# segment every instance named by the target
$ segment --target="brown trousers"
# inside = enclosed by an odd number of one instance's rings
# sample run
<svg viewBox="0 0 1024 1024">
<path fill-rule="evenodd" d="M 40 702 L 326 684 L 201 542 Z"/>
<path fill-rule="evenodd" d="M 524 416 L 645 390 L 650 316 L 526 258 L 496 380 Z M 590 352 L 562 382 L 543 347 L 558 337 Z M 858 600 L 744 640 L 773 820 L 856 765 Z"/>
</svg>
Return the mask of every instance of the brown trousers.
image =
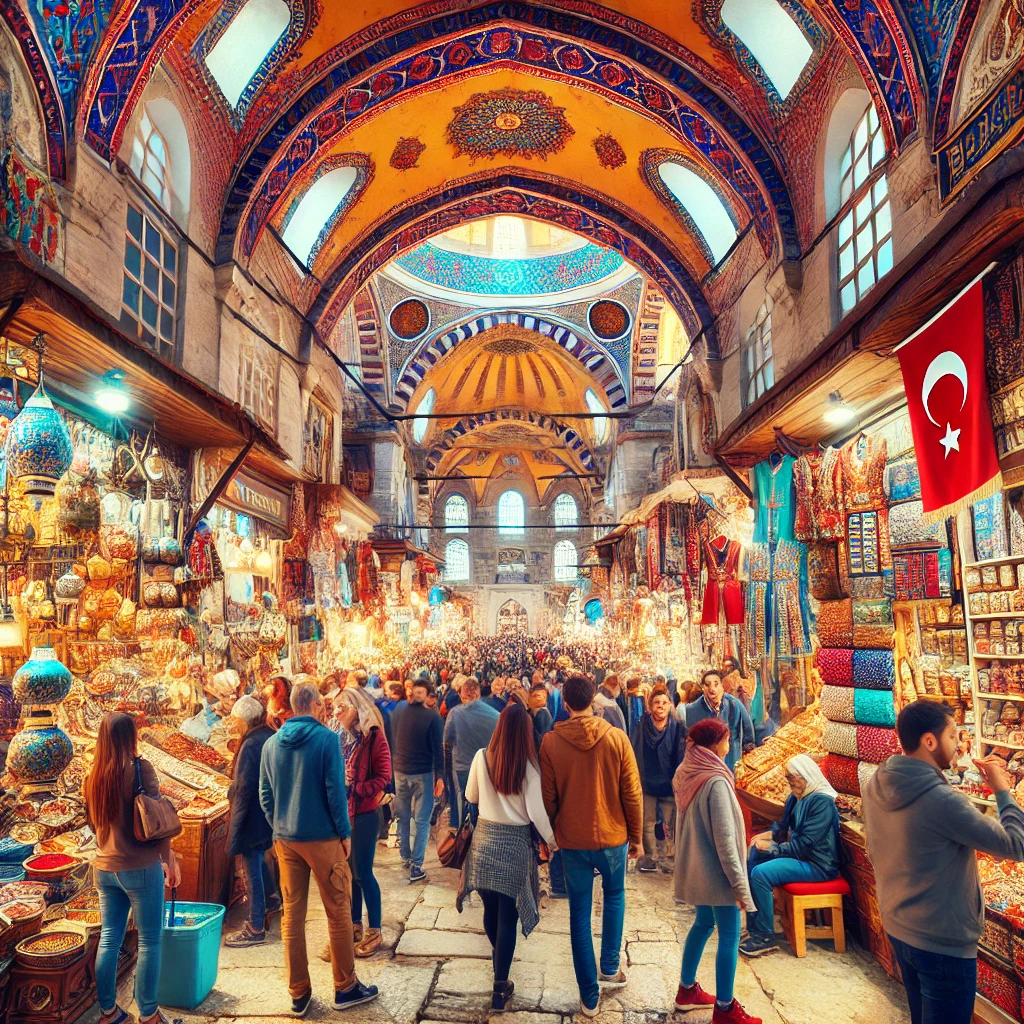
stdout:
<svg viewBox="0 0 1024 1024">
<path fill-rule="evenodd" d="M 300 843 L 277 840 L 275 844 L 278 860 L 283 901 L 282 934 L 290 993 L 293 999 L 304 996 L 311 989 L 305 933 L 310 872 L 315 878 L 326 913 L 335 989 L 348 992 L 356 982 L 351 913 L 351 872 L 339 839 Z"/>
</svg>

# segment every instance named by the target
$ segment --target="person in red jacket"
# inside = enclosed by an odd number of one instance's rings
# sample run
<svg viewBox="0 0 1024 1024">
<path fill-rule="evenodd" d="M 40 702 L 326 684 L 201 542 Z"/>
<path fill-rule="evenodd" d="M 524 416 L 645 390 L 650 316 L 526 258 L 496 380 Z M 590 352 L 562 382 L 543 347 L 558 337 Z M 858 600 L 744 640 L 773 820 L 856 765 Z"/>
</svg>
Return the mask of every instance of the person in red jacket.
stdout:
<svg viewBox="0 0 1024 1024">
<path fill-rule="evenodd" d="M 382 944 L 381 927 L 382 905 L 380 887 L 373 870 L 378 833 L 378 809 L 392 777 L 391 754 L 385 734 L 383 716 L 372 698 L 364 689 L 349 686 L 336 696 L 335 713 L 343 728 L 341 739 L 346 769 L 346 783 L 352 827 L 350 867 L 352 872 L 352 917 L 356 957 L 370 957 Z M 369 927 L 363 935 L 362 914 L 364 900 Z"/>
</svg>

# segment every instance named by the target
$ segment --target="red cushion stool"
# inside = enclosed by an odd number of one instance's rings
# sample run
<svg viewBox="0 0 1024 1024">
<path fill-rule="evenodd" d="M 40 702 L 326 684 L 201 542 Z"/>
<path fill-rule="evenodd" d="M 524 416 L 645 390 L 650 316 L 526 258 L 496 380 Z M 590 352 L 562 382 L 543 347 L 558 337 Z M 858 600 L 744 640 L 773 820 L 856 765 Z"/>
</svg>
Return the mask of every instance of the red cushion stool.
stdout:
<svg viewBox="0 0 1024 1024">
<path fill-rule="evenodd" d="M 843 913 L 843 896 L 850 896 L 850 887 L 843 877 L 825 882 L 801 882 L 787 883 L 775 889 L 775 898 L 779 903 L 784 933 L 797 957 L 806 957 L 806 939 L 833 939 L 836 952 L 845 952 L 846 946 Z M 821 910 L 826 912 L 830 923 L 826 926 L 807 926 L 805 912 L 809 910 Z"/>
</svg>

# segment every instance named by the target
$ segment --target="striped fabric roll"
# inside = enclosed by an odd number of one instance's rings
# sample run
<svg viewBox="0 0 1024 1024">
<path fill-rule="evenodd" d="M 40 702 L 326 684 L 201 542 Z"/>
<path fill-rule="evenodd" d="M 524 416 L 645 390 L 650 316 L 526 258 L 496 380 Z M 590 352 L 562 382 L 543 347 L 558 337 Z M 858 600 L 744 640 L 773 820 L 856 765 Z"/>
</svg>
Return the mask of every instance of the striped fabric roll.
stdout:
<svg viewBox="0 0 1024 1024">
<path fill-rule="evenodd" d="M 823 730 L 823 746 L 827 752 L 856 759 L 858 755 L 858 732 L 860 727 L 843 723 L 826 721 Z"/>
<path fill-rule="evenodd" d="M 820 697 L 820 705 L 823 716 L 829 721 L 852 724 L 856 724 L 855 709 L 855 690 L 851 687 L 825 685 L 822 689 Z"/>
</svg>

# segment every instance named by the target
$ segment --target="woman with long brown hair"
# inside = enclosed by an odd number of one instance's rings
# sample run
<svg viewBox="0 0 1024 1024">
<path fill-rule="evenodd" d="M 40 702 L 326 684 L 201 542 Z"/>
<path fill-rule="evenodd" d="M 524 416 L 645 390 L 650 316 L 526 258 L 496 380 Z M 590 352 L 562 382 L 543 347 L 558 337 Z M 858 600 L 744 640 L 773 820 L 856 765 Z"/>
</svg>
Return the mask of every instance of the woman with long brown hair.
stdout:
<svg viewBox="0 0 1024 1024">
<path fill-rule="evenodd" d="M 134 794 L 137 776 L 145 793 L 154 797 L 161 795 L 156 771 L 148 761 L 138 757 L 136 728 L 132 718 L 122 713 L 106 714 L 100 725 L 92 768 L 83 786 L 88 820 L 97 836 L 99 854 L 94 863 L 101 914 L 101 933 L 96 956 L 97 995 L 102 1015 L 100 1024 L 123 1024 L 131 1019 L 116 1003 L 116 973 L 119 953 L 131 911 L 138 931 L 138 961 L 135 979 L 135 999 L 140 1013 L 139 1024 L 159 1024 L 163 1019 L 156 1002 L 160 971 L 165 882 L 175 888 L 180 882 L 180 867 L 168 841 L 140 842 L 134 836 Z"/>
<path fill-rule="evenodd" d="M 554 834 L 544 806 L 532 719 L 523 704 L 511 699 L 500 715 L 488 748 L 479 750 L 472 763 L 466 787 L 466 801 L 478 805 L 479 815 L 464 872 L 464 883 L 456 904 L 461 912 L 464 896 L 475 890 L 479 892 L 484 905 L 484 928 L 493 949 L 494 978 L 491 1009 L 503 1011 L 515 988 L 508 978 L 515 950 L 517 922 L 526 938 L 539 921 L 537 862 L 531 828 L 553 849 Z"/>
</svg>

